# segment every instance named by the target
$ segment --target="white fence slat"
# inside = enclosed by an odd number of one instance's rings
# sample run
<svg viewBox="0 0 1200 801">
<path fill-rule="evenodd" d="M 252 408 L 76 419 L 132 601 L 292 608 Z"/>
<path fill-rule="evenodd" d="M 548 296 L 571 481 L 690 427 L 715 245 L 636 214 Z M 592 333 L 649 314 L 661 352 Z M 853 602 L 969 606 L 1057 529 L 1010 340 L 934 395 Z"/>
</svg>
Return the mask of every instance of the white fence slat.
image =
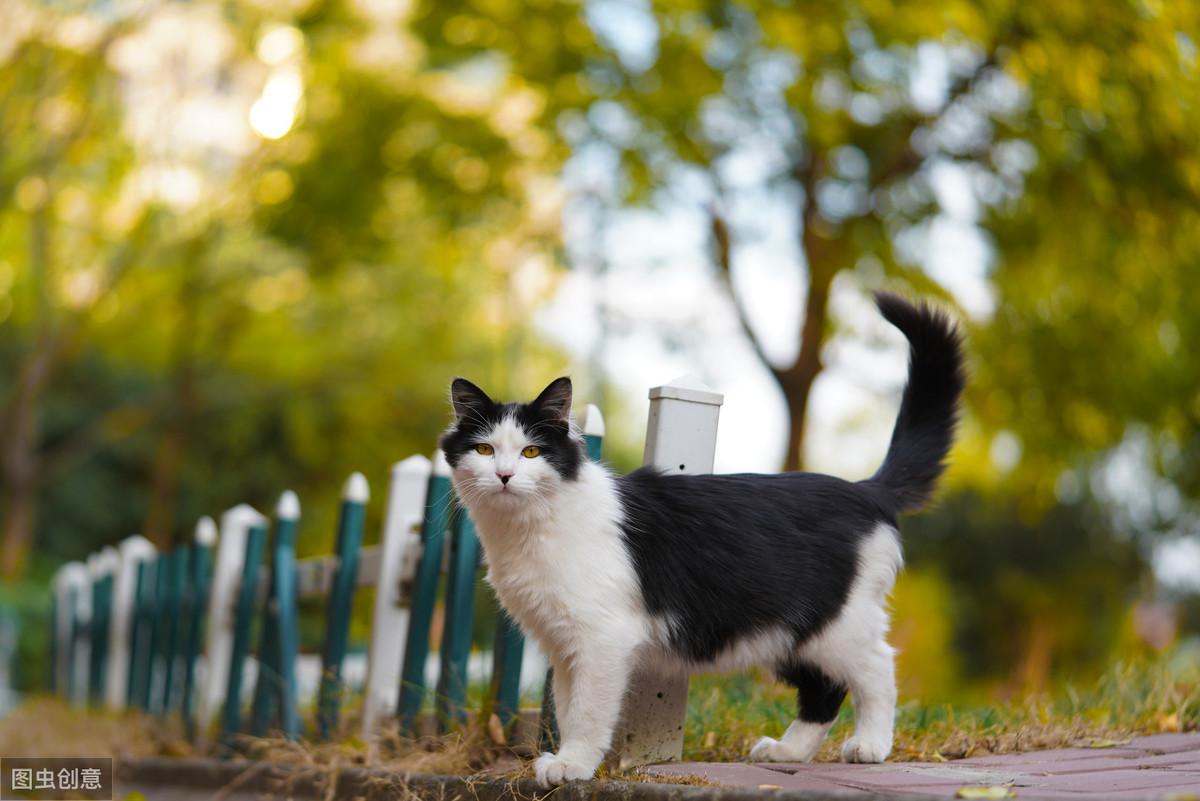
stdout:
<svg viewBox="0 0 1200 801">
<path fill-rule="evenodd" d="M 86 565 L 78 561 L 72 561 L 60 567 L 55 576 L 56 608 L 55 635 L 56 639 L 56 685 L 65 698 L 70 681 L 74 681 L 73 690 L 86 694 L 86 660 L 81 685 L 78 670 L 79 661 L 77 651 L 78 642 L 75 637 L 75 625 L 81 611 L 80 597 L 86 598 L 86 606 L 82 611 L 90 611 L 90 584 Z"/>
<path fill-rule="evenodd" d="M 712 473 L 719 414 L 724 397 L 693 378 L 685 376 L 666 385 L 653 388 L 649 391 L 650 404 L 644 462 L 667 472 L 694 474 Z M 646 671 L 637 671 L 632 677 L 622 714 L 622 722 L 617 735 L 615 757 L 621 769 L 681 758 L 687 699 L 687 675 L 665 676 Z"/>
<path fill-rule="evenodd" d="M 204 679 L 198 705 L 197 720 L 199 730 L 205 730 L 222 705 L 227 685 L 233 637 L 234 604 L 244 560 L 247 531 L 253 525 L 266 523 L 266 518 L 249 505 L 241 504 L 225 512 L 221 517 L 220 535 L 215 556 L 211 583 L 206 638 Z"/>
<path fill-rule="evenodd" d="M 157 550 L 150 541 L 140 535 L 131 535 L 118 544 L 119 564 L 114 580 L 109 637 L 108 669 L 106 673 L 105 704 L 112 709 L 120 709 L 126 705 L 131 656 L 130 652 L 133 612 L 135 599 L 137 568 L 138 564 L 154 558 Z"/>
<path fill-rule="evenodd" d="M 362 726 L 363 736 L 371 736 L 386 717 L 393 713 L 397 704 L 403 645 L 406 639 L 410 611 L 401 589 L 407 566 L 416 566 L 411 554 L 420 547 L 420 536 L 415 530 L 421 523 L 432 464 L 427 457 L 416 455 L 393 465 L 379 556 L 373 582 L 376 586 L 371 635 L 368 647 Z M 368 561 L 362 558 L 359 565 L 365 565 Z M 360 567 L 360 586 L 363 577 Z"/>
</svg>

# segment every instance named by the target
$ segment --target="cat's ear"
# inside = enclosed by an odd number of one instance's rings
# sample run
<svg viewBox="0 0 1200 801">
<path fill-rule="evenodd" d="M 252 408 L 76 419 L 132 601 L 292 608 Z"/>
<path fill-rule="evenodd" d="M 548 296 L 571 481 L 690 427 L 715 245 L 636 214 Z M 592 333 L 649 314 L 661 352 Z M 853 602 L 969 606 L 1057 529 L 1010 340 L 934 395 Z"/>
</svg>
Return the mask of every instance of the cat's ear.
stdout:
<svg viewBox="0 0 1200 801">
<path fill-rule="evenodd" d="M 570 377 L 560 377 L 549 384 L 534 401 L 531 405 L 553 418 L 565 421 L 570 417 L 572 401 L 572 383 Z"/>
<path fill-rule="evenodd" d="M 470 414 L 481 415 L 495 404 L 492 399 L 481 389 L 469 381 L 460 377 L 454 379 L 451 385 L 451 400 L 457 422 Z"/>
</svg>

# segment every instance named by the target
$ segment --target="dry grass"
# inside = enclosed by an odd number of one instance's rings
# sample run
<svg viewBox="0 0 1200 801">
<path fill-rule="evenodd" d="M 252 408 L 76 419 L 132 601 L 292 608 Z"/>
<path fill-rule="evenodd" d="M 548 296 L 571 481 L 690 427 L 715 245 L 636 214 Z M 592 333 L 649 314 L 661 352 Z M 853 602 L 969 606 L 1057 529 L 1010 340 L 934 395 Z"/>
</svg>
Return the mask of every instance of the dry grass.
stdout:
<svg viewBox="0 0 1200 801">
<path fill-rule="evenodd" d="M 1010 703 L 957 705 L 903 704 L 898 713 L 894 761 L 947 760 L 973 756 L 1052 748 L 1094 741 L 1121 741 L 1136 734 L 1200 730 L 1200 666 L 1174 670 L 1161 664 L 1116 667 L 1084 692 L 1067 687 L 1052 696 L 1041 695 Z M 352 738 L 331 743 L 243 737 L 237 747 L 248 759 L 304 767 L 334 779 L 340 769 L 353 766 L 380 768 L 399 774 L 413 772 L 488 777 L 527 777 L 532 766 L 508 748 L 496 746 L 485 727 L 477 725 L 457 734 L 411 739 L 389 730 L 368 742 Z M 0 752 L 7 756 L 198 756 L 183 740 L 177 725 L 137 713 L 86 712 L 55 700 L 34 699 L 0 722 Z M 691 688 L 684 758 L 697 761 L 741 761 L 756 738 L 763 734 L 778 735 L 795 712 L 791 691 L 750 675 L 696 678 Z M 836 761 L 840 744 L 852 729 L 852 707 L 847 704 L 817 760 Z M 616 773 L 602 769 L 599 778 L 678 783 L 680 779 L 648 776 L 634 772 Z"/>
<path fill-rule="evenodd" d="M 58 699 L 38 698 L 28 701 L 0 721 L 0 754 L 9 757 L 75 757 L 94 756 L 133 757 L 156 756 L 186 756 L 192 754 L 192 748 L 183 737 L 179 727 L 169 722 L 160 721 L 139 712 L 128 711 L 119 713 L 75 708 Z"/>
<path fill-rule="evenodd" d="M 355 738 L 329 743 L 321 743 L 304 740 L 294 742 L 280 738 L 240 737 L 237 745 L 249 758 L 269 761 L 277 763 L 315 767 L 369 766 L 401 772 L 412 772 L 454 775 L 469 775 L 485 770 L 504 760 L 506 752 L 494 746 L 482 730 L 472 727 L 461 732 L 434 737 L 409 738 L 401 736 L 395 729 L 385 731 L 368 742 Z M 514 766 L 520 763 L 514 758 L 508 761 Z"/>
</svg>

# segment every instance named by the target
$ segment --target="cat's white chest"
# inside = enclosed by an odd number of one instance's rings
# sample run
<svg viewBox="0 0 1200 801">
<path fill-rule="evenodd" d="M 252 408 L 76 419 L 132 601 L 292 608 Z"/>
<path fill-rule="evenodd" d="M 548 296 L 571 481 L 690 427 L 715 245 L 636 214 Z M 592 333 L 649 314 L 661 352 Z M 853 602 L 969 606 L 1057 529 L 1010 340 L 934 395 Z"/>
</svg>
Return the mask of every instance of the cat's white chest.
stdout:
<svg viewBox="0 0 1200 801">
<path fill-rule="evenodd" d="M 581 488 L 574 497 L 561 499 L 551 514 L 524 522 L 490 519 L 485 510 L 472 510 L 487 554 L 488 579 L 502 605 L 527 633 L 531 634 L 551 656 L 576 652 L 581 639 L 617 632 L 637 640 L 645 637 L 646 620 L 636 574 L 621 538 L 618 504 L 607 487 Z"/>
</svg>

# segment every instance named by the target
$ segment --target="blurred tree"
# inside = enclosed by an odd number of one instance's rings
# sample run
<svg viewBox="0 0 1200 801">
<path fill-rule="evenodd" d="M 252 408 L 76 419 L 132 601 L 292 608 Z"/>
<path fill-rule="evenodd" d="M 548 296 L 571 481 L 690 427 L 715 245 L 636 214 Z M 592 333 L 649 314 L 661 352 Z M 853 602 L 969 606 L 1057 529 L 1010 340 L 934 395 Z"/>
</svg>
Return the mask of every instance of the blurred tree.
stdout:
<svg viewBox="0 0 1200 801">
<path fill-rule="evenodd" d="M 0 319 L 27 332 L 6 342 L 13 365 L 0 383 L 0 482 L 3 488 L 3 543 L 0 547 L 0 575 L 10 579 L 20 573 L 35 529 L 38 490 L 64 466 L 91 448 L 119 418 L 129 424 L 131 409 L 123 404 L 107 410 L 93 408 L 77 430 L 45 449 L 40 428 L 52 379 L 83 347 L 96 319 L 116 310 L 106 304 L 150 239 L 154 223 L 152 214 L 122 214 L 120 190 L 133 162 L 131 150 L 120 133 L 118 80 L 104 60 L 118 28 L 103 31 L 92 25 L 75 26 L 31 12 L 11 19 L 16 31 L 27 25 L 33 30 L 0 49 L 0 165 Z"/>
<path fill-rule="evenodd" d="M 891 2 L 807 3 L 799 7 L 747 0 L 701 4 L 659 0 L 645 10 L 614 3 L 589 4 L 587 14 L 601 29 L 602 54 L 588 72 L 600 100 L 589 107 L 592 140 L 605 142 L 623 158 L 626 199 L 700 203 L 709 219 L 714 268 L 723 281 L 747 338 L 786 398 L 791 427 L 784 469 L 797 469 L 803 462 L 805 413 L 829 329 L 828 298 L 835 276 L 853 268 L 868 285 L 880 283 L 879 271 L 926 294 L 945 294 L 922 269 L 930 225 L 945 211 L 935 173 L 948 170 L 966 178 L 995 244 L 997 287 L 1031 307 L 1056 286 L 1091 285 L 1095 276 L 1078 269 L 1076 244 L 1083 230 L 1096 258 L 1109 263 L 1119 249 L 1133 257 L 1166 219 L 1189 220 L 1195 212 L 1197 161 L 1188 133 L 1195 128 L 1195 8 L 1110 4 L 1100 11 L 1081 3 L 1019 5 L 948 0 L 916 9 Z M 761 195 L 765 188 L 795 203 L 799 254 L 804 266 L 804 312 L 796 326 L 796 357 L 784 365 L 769 359 L 735 286 L 737 242 L 752 235 L 757 218 L 737 220 L 740 195 Z M 1171 274 L 1190 256 L 1190 236 L 1177 233 L 1157 248 L 1173 248 Z M 1025 338 L 1012 360 L 1035 359 L 1041 342 Z M 1116 292 L 1106 303 L 1128 309 L 1138 304 Z M 1114 375 L 1081 380 L 1082 394 Z M 1013 330 L 996 338 L 1007 349 L 1022 332 Z M 1063 375 L 1053 363 L 1043 367 L 1050 384 Z M 1020 369 L 1004 371 L 1004 382 L 1026 374 Z M 745 177 L 759 168 L 766 174 L 760 182 Z M 1084 372 L 1091 359 L 1078 359 L 1074 371 Z M 1117 313 L 1094 312 L 1110 325 Z M 1047 288 L 1026 294 L 1027 284 Z"/>
<path fill-rule="evenodd" d="M 1051 675 L 1074 675 L 1109 658 L 1121 634 L 1121 621 L 1149 578 L 1148 566 L 1137 543 L 1115 531 L 1106 512 L 1092 501 L 1061 504 L 1031 519 L 1022 515 L 1013 496 L 965 491 L 951 497 L 933 511 L 905 523 L 906 559 L 918 570 L 935 570 L 950 589 L 947 612 L 967 680 L 1002 678 L 1008 691 L 1044 690 Z"/>
<path fill-rule="evenodd" d="M 987 429 L 1012 431 L 1022 448 L 1021 469 L 1012 474 L 1013 489 L 1041 507 L 1088 491 L 1097 454 L 1107 460 L 1113 450 L 1145 450 L 1137 459 L 1170 482 L 1164 487 L 1127 470 L 1121 506 L 1150 505 L 1152 511 L 1135 522 L 1141 530 L 1167 529 L 1197 515 L 1185 500 L 1200 498 L 1200 362 L 1189 353 L 1189 344 L 1200 340 L 1199 294 L 1192 287 L 1200 260 L 1200 153 L 1194 134 L 1200 124 L 1200 79 L 1196 48 L 1200 33 L 1200 9 L 1193 4 L 1065 5 L 1024 10 L 1038 36 L 1009 54 L 1003 63 L 1025 93 L 1023 112 L 1005 125 L 1010 165 L 999 162 L 1001 178 L 1013 185 L 985 220 L 997 249 L 996 314 L 972 335 L 979 358 L 971 397 L 974 410 Z"/>
<path fill-rule="evenodd" d="M 164 545 L 187 530 L 196 516 L 245 499 L 268 509 L 283 486 L 295 486 L 306 500 L 306 535 L 328 540 L 334 505 L 308 506 L 308 498 L 332 496 L 352 468 L 378 477 L 399 455 L 429 450 L 445 419 L 445 389 L 450 376 L 465 370 L 502 391 L 531 391 L 554 354 L 528 335 L 530 310 L 552 283 L 557 229 L 556 159 L 564 152 L 530 122 L 542 112 L 540 95 L 500 67 L 473 71 L 438 67 L 393 10 L 331 1 L 268 9 L 248 2 L 155 5 L 120 23 L 39 6 L 16 6 L 22 17 L 0 39 L 0 120 L 0 317 L 11 322 L 1 337 L 5 362 L 24 366 L 0 378 L 5 424 L 4 575 L 19 575 L 35 530 L 56 539 L 49 551 L 72 557 L 138 528 Z M 113 481 L 138 504 L 108 504 L 121 521 L 75 513 Z M 110 448 L 117 443 L 128 466 L 118 471 Z M 34 528 L 38 493 L 48 519 Z M 91 369 L 95 391 L 76 394 Z M 148 510 L 140 520 L 127 517 L 136 505 Z"/>
</svg>

